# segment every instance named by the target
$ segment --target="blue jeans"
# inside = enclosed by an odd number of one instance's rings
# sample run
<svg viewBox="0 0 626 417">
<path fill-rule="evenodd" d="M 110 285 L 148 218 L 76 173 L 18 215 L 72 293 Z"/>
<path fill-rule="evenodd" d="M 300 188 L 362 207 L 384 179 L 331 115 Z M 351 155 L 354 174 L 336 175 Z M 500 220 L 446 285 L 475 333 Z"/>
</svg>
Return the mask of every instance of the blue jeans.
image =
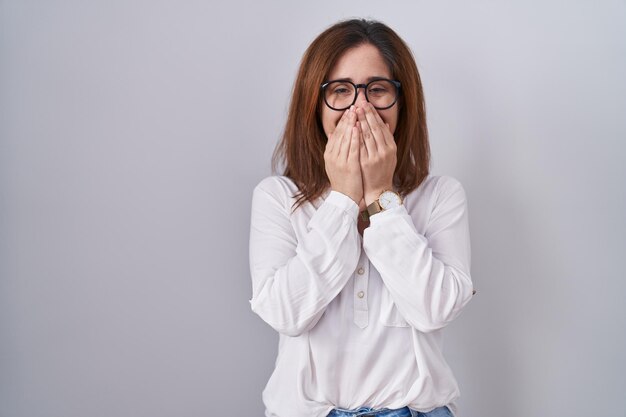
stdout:
<svg viewBox="0 0 626 417">
<path fill-rule="evenodd" d="M 376 410 L 368 407 L 361 407 L 357 409 L 348 410 L 337 408 L 333 409 L 326 417 L 454 417 L 447 406 L 442 406 L 425 413 L 410 409 L 406 407 L 399 409 L 380 409 Z"/>
</svg>

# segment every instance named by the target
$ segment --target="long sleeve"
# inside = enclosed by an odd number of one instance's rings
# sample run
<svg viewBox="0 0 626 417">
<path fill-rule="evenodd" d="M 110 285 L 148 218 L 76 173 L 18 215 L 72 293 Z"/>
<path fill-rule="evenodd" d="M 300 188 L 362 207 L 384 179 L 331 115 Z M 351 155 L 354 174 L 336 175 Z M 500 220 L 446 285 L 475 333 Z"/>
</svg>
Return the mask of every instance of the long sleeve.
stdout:
<svg viewBox="0 0 626 417">
<path fill-rule="evenodd" d="M 254 189 L 252 201 L 250 234 L 249 255 L 253 294 L 250 302 L 252 310 L 277 331 L 288 336 L 297 336 L 312 328 L 322 316 L 326 307 L 340 292 L 354 272 L 361 252 L 356 222 L 358 211 L 358 205 L 344 194 L 332 190 L 308 221 L 305 234 L 297 237 L 291 222 L 290 215 L 291 209 L 286 190 L 276 185 L 277 177 L 268 177 Z"/>
<path fill-rule="evenodd" d="M 463 308 L 472 297 L 473 286 L 470 274 L 470 240 L 467 205 L 465 192 L 459 181 L 450 176 L 441 176 L 436 186 L 435 198 L 430 217 L 423 235 L 418 232 L 412 219 L 404 205 L 382 212 L 371 217 L 371 224 L 364 232 L 363 247 L 372 263 L 380 273 L 384 283 L 396 307 L 408 324 L 422 332 L 429 332 L 444 327 L 458 316 Z"/>
</svg>

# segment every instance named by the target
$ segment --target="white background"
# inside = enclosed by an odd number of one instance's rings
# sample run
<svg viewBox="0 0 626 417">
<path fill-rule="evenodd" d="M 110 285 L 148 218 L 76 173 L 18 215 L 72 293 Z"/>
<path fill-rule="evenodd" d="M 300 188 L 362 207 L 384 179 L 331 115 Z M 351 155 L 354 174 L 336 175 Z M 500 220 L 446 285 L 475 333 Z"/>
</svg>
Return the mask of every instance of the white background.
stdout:
<svg viewBox="0 0 626 417">
<path fill-rule="evenodd" d="M 284 124 L 290 91 L 301 54 L 319 32 L 342 18 L 373 17 L 393 27 L 412 47 L 424 83 L 433 158 L 432 173 L 458 177 L 468 194 L 472 243 L 472 275 L 478 294 L 446 332 L 445 352 L 461 386 L 461 417 L 625 416 L 626 400 L 626 275 L 626 1 L 346 1 L 286 2 L 126 1 L 0 0 L 0 417 L 262 416 L 261 392 L 271 372 L 277 349 L 277 334 L 249 310 L 251 286 L 247 261 L 251 189 L 270 172 L 270 157 Z"/>
</svg>

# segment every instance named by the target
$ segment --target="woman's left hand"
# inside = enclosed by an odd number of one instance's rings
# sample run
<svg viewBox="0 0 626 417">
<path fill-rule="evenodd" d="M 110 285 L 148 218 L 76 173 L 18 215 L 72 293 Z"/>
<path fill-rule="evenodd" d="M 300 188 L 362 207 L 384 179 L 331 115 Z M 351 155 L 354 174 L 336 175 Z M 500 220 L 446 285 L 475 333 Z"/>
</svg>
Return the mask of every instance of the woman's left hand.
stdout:
<svg viewBox="0 0 626 417">
<path fill-rule="evenodd" d="M 360 128 L 362 140 L 359 159 L 361 168 L 364 192 L 365 205 L 369 205 L 378 198 L 383 190 L 393 190 L 393 176 L 397 161 L 397 149 L 393 135 L 389 129 L 389 125 L 384 122 L 376 110 L 369 102 L 362 107 L 357 108 L 358 127 Z"/>
</svg>

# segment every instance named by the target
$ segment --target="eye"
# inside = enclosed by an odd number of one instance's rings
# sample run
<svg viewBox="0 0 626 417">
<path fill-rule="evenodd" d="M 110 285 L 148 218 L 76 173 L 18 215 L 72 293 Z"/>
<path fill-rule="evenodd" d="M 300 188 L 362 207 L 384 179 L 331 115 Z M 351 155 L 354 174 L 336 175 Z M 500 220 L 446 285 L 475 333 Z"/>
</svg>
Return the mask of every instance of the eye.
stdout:
<svg viewBox="0 0 626 417">
<path fill-rule="evenodd" d="M 333 94 L 340 95 L 345 95 L 352 94 L 352 87 L 344 84 L 340 84 L 333 87 L 332 90 Z"/>
<path fill-rule="evenodd" d="M 383 85 L 379 84 L 378 85 L 374 85 L 369 87 L 368 92 L 374 94 L 384 94 L 388 92 L 389 91 L 387 87 Z"/>
</svg>

